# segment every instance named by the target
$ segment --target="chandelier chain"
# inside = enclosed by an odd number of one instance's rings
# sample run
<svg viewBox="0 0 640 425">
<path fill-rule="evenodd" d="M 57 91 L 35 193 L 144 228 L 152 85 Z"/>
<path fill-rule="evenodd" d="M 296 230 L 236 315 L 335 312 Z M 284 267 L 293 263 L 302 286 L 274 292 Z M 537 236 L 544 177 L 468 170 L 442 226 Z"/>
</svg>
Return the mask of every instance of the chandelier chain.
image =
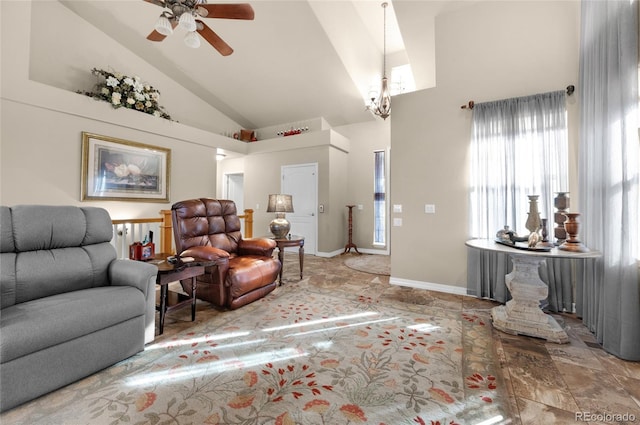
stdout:
<svg viewBox="0 0 640 425">
<path fill-rule="evenodd" d="M 386 77 L 386 9 L 389 3 L 385 2 L 383 4 L 382 2 L 383 12 L 383 77 Z"/>
</svg>

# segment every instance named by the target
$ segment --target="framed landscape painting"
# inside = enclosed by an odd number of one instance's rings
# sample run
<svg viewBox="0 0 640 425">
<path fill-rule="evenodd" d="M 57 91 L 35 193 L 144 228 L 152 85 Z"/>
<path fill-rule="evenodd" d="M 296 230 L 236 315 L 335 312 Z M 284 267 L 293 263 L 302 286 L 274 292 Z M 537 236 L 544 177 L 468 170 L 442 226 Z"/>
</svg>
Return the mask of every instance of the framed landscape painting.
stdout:
<svg viewBox="0 0 640 425">
<path fill-rule="evenodd" d="M 150 202 L 169 202 L 170 163 L 171 155 L 170 149 L 162 148 L 121 139 L 82 132 L 82 168 L 81 185 L 82 189 L 81 200 L 108 200 Z"/>
</svg>

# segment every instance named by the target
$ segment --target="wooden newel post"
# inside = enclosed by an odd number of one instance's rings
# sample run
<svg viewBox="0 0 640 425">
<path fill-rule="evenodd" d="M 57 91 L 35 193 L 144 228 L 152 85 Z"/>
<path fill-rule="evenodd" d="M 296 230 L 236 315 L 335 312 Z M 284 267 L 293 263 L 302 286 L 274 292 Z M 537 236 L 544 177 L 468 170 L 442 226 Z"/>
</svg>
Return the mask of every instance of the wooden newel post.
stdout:
<svg viewBox="0 0 640 425">
<path fill-rule="evenodd" d="M 345 247 L 343 254 L 349 253 L 352 247 L 356 252 L 356 253 L 360 254 L 358 250 L 356 245 L 353 242 L 353 223 L 352 210 L 355 205 L 347 205 L 348 210 L 349 208 L 348 215 L 348 242 Z"/>
<path fill-rule="evenodd" d="M 245 209 L 244 212 L 245 237 L 248 238 L 252 238 L 253 232 L 253 214 L 254 210 L 252 209 Z"/>
<path fill-rule="evenodd" d="M 162 222 L 160 225 L 161 239 L 160 237 L 161 245 L 160 253 L 173 253 L 172 243 L 173 239 L 172 219 L 172 215 L 171 210 L 161 210 L 160 213 L 162 217 Z"/>
</svg>

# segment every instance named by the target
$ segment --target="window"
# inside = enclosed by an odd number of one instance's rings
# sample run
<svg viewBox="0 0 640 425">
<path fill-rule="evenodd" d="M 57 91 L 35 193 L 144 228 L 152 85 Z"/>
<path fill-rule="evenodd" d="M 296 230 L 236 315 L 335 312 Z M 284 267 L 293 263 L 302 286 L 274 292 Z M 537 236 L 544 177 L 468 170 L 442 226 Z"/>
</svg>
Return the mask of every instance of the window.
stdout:
<svg viewBox="0 0 640 425">
<path fill-rule="evenodd" d="M 539 195 L 540 218 L 548 218 L 547 228 L 549 235 L 553 235 L 554 217 L 553 199 L 556 192 L 568 192 L 568 144 L 566 118 L 565 91 L 549 93 L 499 101 L 476 104 L 473 111 L 470 175 L 470 236 L 474 238 L 493 238 L 498 230 L 507 225 L 521 235 L 528 234 L 525 224 L 529 207 L 527 195 Z"/>
<path fill-rule="evenodd" d="M 375 151 L 374 154 L 374 242 L 373 240 L 374 245 L 383 245 L 386 243 L 385 238 L 386 228 L 385 224 L 386 220 L 385 210 L 386 212 L 386 178 L 385 155 L 385 151 Z"/>
</svg>

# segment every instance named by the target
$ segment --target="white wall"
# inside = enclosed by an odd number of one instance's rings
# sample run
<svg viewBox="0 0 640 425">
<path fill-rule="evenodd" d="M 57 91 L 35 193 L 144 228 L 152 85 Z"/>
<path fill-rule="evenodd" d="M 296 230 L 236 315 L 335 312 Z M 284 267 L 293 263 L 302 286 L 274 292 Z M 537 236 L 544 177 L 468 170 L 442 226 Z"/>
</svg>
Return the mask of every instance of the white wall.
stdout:
<svg viewBox="0 0 640 425">
<path fill-rule="evenodd" d="M 65 71 L 77 76 L 76 61 L 80 61 L 83 68 L 121 62 L 131 67 L 121 71 L 126 72 L 139 68 L 149 73 L 148 79 L 161 82 L 168 79 L 103 33 L 88 25 L 57 2 L 1 2 L 1 113 L 0 146 L 0 201 L 4 206 L 22 203 L 59 204 L 80 204 L 81 135 L 83 131 L 169 148 L 172 152 L 170 203 L 145 203 L 106 201 L 82 202 L 83 205 L 96 205 L 106 208 L 114 218 L 153 217 L 176 201 L 199 196 L 216 196 L 216 151 L 218 147 L 245 153 L 245 144 L 213 133 L 124 108 L 115 110 L 110 105 L 73 92 L 63 78 Z M 32 28 L 32 5 L 50 12 L 67 35 L 55 39 L 61 46 L 53 46 L 41 39 L 41 35 L 50 36 L 49 27 Z M 169 110 L 180 110 L 181 102 L 191 95 L 175 84 L 168 91 L 178 93 L 180 100 L 173 109 L 171 102 L 162 103 Z M 36 75 L 47 83 L 34 81 L 30 75 Z M 39 13 L 34 11 L 34 22 L 40 22 Z M 49 49 L 60 54 L 51 57 Z M 38 34 L 35 42 L 31 37 L 32 33 Z M 221 126 L 228 120 L 221 118 Z M 52 74 L 45 78 L 49 68 Z M 65 86 L 60 88 L 49 84 Z"/>
<path fill-rule="evenodd" d="M 357 245 L 360 252 L 373 253 L 388 253 L 389 245 L 382 247 L 373 245 L 374 213 L 373 209 L 374 173 L 374 151 L 385 150 L 389 154 L 390 141 L 391 119 L 384 120 L 377 118 L 373 123 L 362 123 L 339 127 L 335 129 L 350 140 L 350 148 L 347 166 L 347 198 L 343 210 L 343 218 L 348 221 L 348 211 L 346 204 L 363 206 L 363 210 L 353 208 L 353 242 Z M 345 227 L 345 238 L 347 234 L 347 228 Z M 388 169 L 387 179 L 390 175 Z M 389 196 L 386 203 L 389 204 Z"/>
<path fill-rule="evenodd" d="M 391 215 L 403 219 L 403 227 L 392 227 L 391 238 L 392 282 L 423 287 L 443 285 L 453 292 L 463 293 L 466 286 L 466 251 L 464 243 L 468 238 L 468 152 L 470 137 L 471 111 L 459 108 L 470 100 L 481 102 L 564 89 L 568 84 L 578 84 L 579 26 L 579 3 L 575 1 L 484 1 L 436 18 L 436 54 L 437 84 L 435 88 L 394 97 L 391 133 L 391 204 L 403 204 L 403 213 Z M 574 99 L 568 103 L 570 125 L 571 153 L 576 156 L 577 113 Z M 570 164 L 570 190 L 573 196 L 577 191 L 574 155 Z M 424 204 L 436 204 L 436 214 L 424 214 Z"/>
</svg>

